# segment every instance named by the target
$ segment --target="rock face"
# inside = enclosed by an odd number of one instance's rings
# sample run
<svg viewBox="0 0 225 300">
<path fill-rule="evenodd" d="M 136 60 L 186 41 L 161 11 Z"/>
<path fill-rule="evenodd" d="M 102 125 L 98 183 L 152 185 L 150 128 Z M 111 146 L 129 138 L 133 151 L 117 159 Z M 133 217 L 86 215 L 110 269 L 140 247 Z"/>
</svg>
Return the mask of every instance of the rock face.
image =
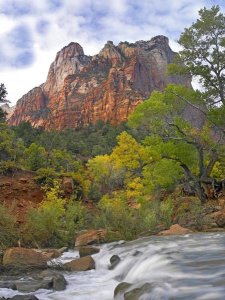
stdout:
<svg viewBox="0 0 225 300">
<path fill-rule="evenodd" d="M 42 191 L 40 187 L 35 181 L 35 176 L 37 175 L 33 172 L 25 171 L 20 171 L 12 176 L 6 176 L 0 175 L 0 204 L 4 204 L 7 208 L 13 207 L 13 213 L 16 217 L 19 223 L 23 223 L 25 221 L 25 217 L 27 212 L 30 208 L 37 207 L 43 199 L 44 195 L 43 189 Z"/>
<path fill-rule="evenodd" d="M 94 56 L 89 56 L 85 55 L 81 46 L 76 43 L 71 43 L 67 46 L 57 53 L 55 60 L 50 67 L 46 82 L 30 91 L 19 100 L 13 113 L 9 120 L 10 125 L 17 125 L 23 121 L 28 121 L 34 126 L 42 126 L 46 129 L 54 128 L 60 130 L 67 128 L 74 128 L 84 126 L 99 120 L 116 124 L 126 120 L 128 116 L 140 102 L 149 97 L 153 90 L 161 90 L 169 83 L 180 83 L 190 86 L 191 84 L 190 78 L 178 77 L 174 76 L 170 77 L 166 76 L 166 71 L 167 65 L 173 61 L 175 54 L 169 46 L 168 38 L 163 36 L 157 36 L 148 41 L 139 41 L 132 44 L 127 42 L 122 42 L 115 46 L 112 41 L 108 41 L 100 53 Z"/>
<path fill-rule="evenodd" d="M 15 107 L 15 106 L 10 107 L 8 104 L 9 103 L 6 103 L 0 106 L 3 111 L 7 114 L 6 117 L 8 119 L 10 118 L 14 111 Z"/>
</svg>

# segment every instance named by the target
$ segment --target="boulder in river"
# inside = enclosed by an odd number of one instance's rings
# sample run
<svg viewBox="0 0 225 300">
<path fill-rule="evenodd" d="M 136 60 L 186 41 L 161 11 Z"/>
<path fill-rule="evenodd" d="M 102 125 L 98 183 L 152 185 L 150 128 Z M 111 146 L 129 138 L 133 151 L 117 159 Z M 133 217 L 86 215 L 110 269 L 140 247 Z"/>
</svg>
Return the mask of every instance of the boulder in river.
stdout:
<svg viewBox="0 0 225 300">
<path fill-rule="evenodd" d="M 71 261 L 66 263 L 63 265 L 66 270 L 71 271 L 85 271 L 93 269 L 95 269 L 95 262 L 91 256 L 87 256 L 85 257 L 84 257 L 77 259 Z"/>
<path fill-rule="evenodd" d="M 16 247 L 14 248 L 10 248 L 5 251 L 3 257 L 3 266 L 15 269 L 39 268 L 46 268 L 47 266 L 47 257 L 41 253 L 39 253 L 33 249 L 29 249 L 20 247 Z"/>
<path fill-rule="evenodd" d="M 126 282 L 123 282 L 119 283 L 116 287 L 114 291 L 114 299 L 118 299 L 116 298 L 119 297 L 124 294 L 126 290 L 130 288 L 133 285 L 131 284 Z"/>
<path fill-rule="evenodd" d="M 43 270 L 38 276 L 38 278 L 45 280 L 50 280 L 52 289 L 56 291 L 61 291 L 66 289 L 67 282 L 66 281 L 64 275 L 56 271 L 48 270 Z"/>
<path fill-rule="evenodd" d="M 151 283 L 146 283 L 141 286 L 142 287 L 135 288 L 129 291 L 124 293 L 124 300 L 138 300 L 145 294 L 149 294 L 151 292 L 152 288 L 153 288 Z"/>
<path fill-rule="evenodd" d="M 176 224 L 172 225 L 168 230 L 161 231 L 158 235 L 162 235 L 164 236 L 171 235 L 181 235 L 185 234 L 192 233 L 192 231 L 190 229 L 182 227 L 178 224 Z"/>
<path fill-rule="evenodd" d="M 83 233 L 77 236 L 76 240 L 75 241 L 75 247 L 85 246 L 87 245 L 94 244 L 98 244 L 104 242 L 106 237 L 107 231 L 106 229 L 101 229 L 97 230 L 90 230 L 86 231 Z"/>
<path fill-rule="evenodd" d="M 0 282 L 0 288 L 6 288 L 14 290 L 18 289 L 17 288 L 15 284 L 11 282 L 7 281 L 6 282 L 4 281 L 5 282 Z"/>
<path fill-rule="evenodd" d="M 111 266 L 110 264 L 109 268 L 110 270 L 114 269 L 119 263 L 121 259 L 120 258 L 118 255 L 113 255 L 110 259 Z"/>
<path fill-rule="evenodd" d="M 90 256 L 91 255 L 96 254 L 100 252 L 100 249 L 96 247 L 88 246 L 84 246 L 79 248 L 79 253 L 80 257 Z"/>
</svg>

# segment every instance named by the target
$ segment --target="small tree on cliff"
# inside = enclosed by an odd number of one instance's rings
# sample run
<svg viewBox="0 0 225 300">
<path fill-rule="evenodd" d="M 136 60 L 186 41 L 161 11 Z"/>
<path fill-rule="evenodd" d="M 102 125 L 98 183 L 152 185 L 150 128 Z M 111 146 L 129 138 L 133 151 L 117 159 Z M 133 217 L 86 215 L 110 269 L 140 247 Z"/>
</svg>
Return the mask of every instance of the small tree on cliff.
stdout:
<svg viewBox="0 0 225 300">
<path fill-rule="evenodd" d="M 6 101 L 7 91 L 4 84 L 2 82 L 0 85 L 0 104 L 3 103 L 7 103 L 8 101 L 7 99 Z"/>
<path fill-rule="evenodd" d="M 0 85 L 0 105 L 6 103 L 10 102 L 7 99 L 6 101 L 7 91 L 4 84 L 2 82 Z M 6 115 L 4 111 L 3 111 L 1 107 L 0 108 L 0 122 L 4 121 L 5 119 L 5 115 Z"/>
</svg>

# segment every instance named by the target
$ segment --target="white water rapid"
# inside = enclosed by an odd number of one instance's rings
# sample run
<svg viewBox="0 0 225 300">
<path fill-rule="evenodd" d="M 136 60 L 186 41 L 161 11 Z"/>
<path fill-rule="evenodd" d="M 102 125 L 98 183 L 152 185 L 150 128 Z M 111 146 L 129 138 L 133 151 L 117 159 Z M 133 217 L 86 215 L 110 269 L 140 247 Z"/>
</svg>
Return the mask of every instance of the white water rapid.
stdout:
<svg viewBox="0 0 225 300">
<path fill-rule="evenodd" d="M 143 238 L 130 242 L 121 242 L 102 245 L 100 253 L 93 255 L 96 265 L 96 270 L 82 272 L 64 273 L 68 285 L 65 291 L 57 292 L 42 289 L 34 293 L 39 300 L 112 300 L 115 287 L 121 282 L 128 282 L 138 287 L 147 282 L 156 284 L 150 293 L 142 296 L 139 300 L 168 300 L 177 299 L 204 300 L 225 299 L 225 233 L 204 233 L 181 236 L 161 237 L 149 237 Z M 108 270 L 111 255 L 118 255 L 121 259 L 120 263 L 112 270 Z M 61 259 L 64 262 L 78 257 L 78 251 L 70 251 L 65 253 Z M 19 293 L 8 289 L 0 289 L 0 297 L 11 297 Z"/>
</svg>

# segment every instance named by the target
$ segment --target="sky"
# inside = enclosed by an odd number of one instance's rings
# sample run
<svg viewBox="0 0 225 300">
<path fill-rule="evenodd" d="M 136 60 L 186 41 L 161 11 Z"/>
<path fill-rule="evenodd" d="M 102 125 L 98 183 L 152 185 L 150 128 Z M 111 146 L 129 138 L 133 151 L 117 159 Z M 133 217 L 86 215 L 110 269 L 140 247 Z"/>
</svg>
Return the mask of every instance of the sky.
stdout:
<svg viewBox="0 0 225 300">
<path fill-rule="evenodd" d="M 8 92 L 8 98 L 13 106 L 20 97 L 31 89 L 43 83 L 46 79 L 49 67 L 57 52 L 72 41 L 77 42 L 83 47 L 85 54 L 90 55 L 96 54 L 103 48 L 106 41 L 111 40 L 116 44 L 122 41 L 134 42 L 138 40 L 148 40 L 157 35 L 166 35 L 170 40 L 170 46 L 175 51 L 179 50 L 179 46 L 176 42 L 184 28 L 189 26 L 197 19 L 199 9 L 219 4 L 224 13 L 225 7 L 225 0 L 35 0 L 0 0 L 0 83 L 4 83 Z"/>
</svg>

